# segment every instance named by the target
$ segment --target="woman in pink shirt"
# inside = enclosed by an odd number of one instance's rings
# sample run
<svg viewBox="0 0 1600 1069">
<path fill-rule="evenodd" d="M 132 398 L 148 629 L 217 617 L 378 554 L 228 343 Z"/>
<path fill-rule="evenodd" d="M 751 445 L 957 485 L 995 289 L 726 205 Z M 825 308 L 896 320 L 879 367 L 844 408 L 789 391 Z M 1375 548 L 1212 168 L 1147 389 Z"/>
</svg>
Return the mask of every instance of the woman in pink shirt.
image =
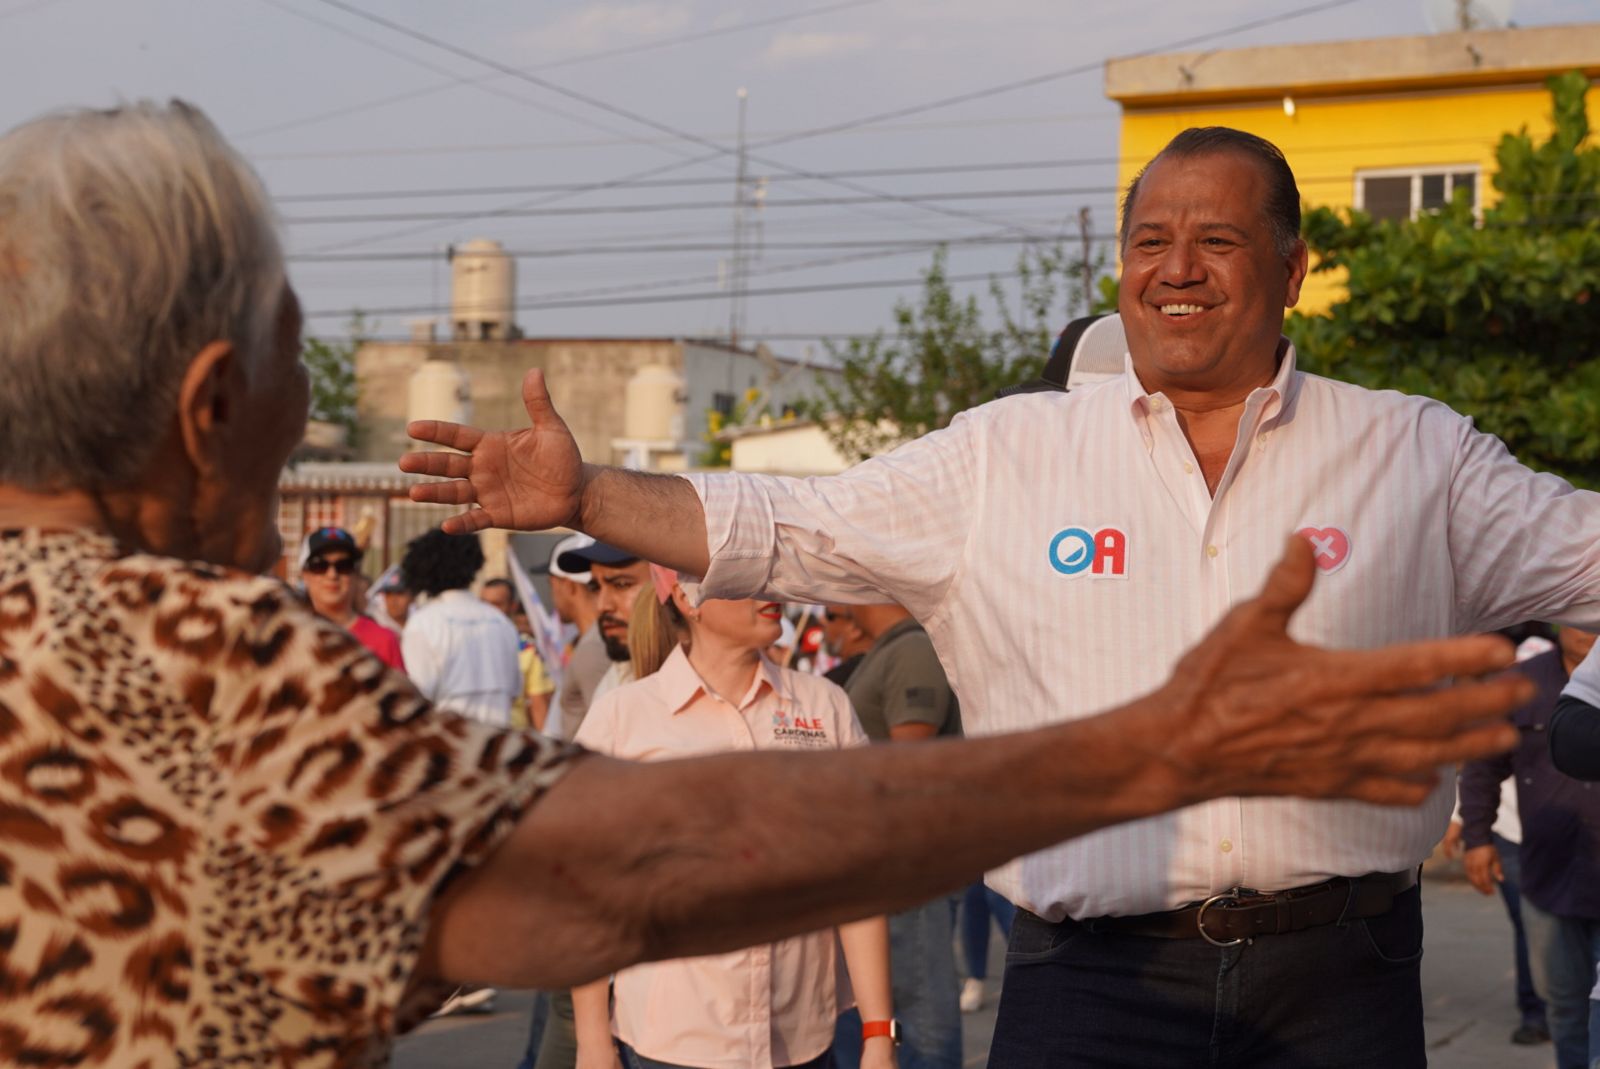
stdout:
<svg viewBox="0 0 1600 1069">
<path fill-rule="evenodd" d="M 886 920 L 880 917 L 726 954 L 644 964 L 621 971 L 613 978 L 614 1002 L 604 980 L 573 991 L 579 1069 L 690 1067 L 694 1069 L 827 1069 L 838 1013 L 849 1006 L 851 988 L 864 1024 L 862 1069 L 891 1069 L 895 1065 Z M 780 634 L 781 607 L 774 602 L 709 600 L 696 607 L 674 573 L 655 567 L 655 590 L 646 589 L 633 613 L 629 639 L 637 680 L 603 695 L 589 710 L 575 741 L 597 752 L 637 760 L 658 760 L 734 750 L 832 750 L 867 743 L 844 692 L 827 680 L 778 667 L 761 654 Z M 841 946 L 849 982 L 837 975 Z M 769 908 L 782 911 L 785 902 L 775 898 Z"/>
</svg>

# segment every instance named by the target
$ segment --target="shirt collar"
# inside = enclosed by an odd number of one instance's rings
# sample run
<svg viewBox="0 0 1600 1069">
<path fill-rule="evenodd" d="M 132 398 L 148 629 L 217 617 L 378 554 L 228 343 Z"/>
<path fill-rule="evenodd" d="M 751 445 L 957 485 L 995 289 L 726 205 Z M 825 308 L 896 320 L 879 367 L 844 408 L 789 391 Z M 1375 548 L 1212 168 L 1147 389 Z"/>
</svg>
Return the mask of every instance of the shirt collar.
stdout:
<svg viewBox="0 0 1600 1069">
<path fill-rule="evenodd" d="M 1246 400 L 1247 410 L 1256 410 L 1262 420 L 1274 418 L 1290 407 L 1299 390 L 1302 377 L 1296 371 L 1297 357 L 1295 347 L 1287 337 L 1280 337 L 1278 349 L 1279 360 L 1277 373 L 1269 383 L 1252 391 Z M 1126 353 L 1123 379 L 1131 414 L 1137 419 L 1165 403 L 1165 397 L 1159 403 L 1152 401 L 1157 395 L 1148 394 L 1134 370 L 1131 355 Z"/>
<path fill-rule="evenodd" d="M 656 674 L 657 683 L 663 700 L 672 714 L 683 712 L 699 695 L 711 693 L 690 662 L 684 647 L 679 645 L 668 657 Z M 739 699 L 738 708 L 743 710 L 756 700 L 764 687 L 778 693 L 782 692 L 782 669 L 763 656 L 760 661 L 756 675 L 749 689 Z"/>
</svg>

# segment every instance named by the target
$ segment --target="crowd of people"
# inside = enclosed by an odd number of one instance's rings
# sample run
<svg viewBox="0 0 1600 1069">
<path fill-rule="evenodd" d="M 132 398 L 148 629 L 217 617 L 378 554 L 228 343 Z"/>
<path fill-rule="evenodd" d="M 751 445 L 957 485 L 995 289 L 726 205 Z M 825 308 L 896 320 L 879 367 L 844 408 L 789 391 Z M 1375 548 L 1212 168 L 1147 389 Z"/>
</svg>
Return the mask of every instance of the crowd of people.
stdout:
<svg viewBox="0 0 1600 1069">
<path fill-rule="evenodd" d="M 526 1057 L 535 1068 L 959 1065 L 962 989 L 953 945 L 964 900 L 968 979 L 981 979 L 991 923 L 1010 933 L 991 1067 L 1406 1067 L 1423 1065 L 1419 864 L 1445 832 L 1460 763 L 1462 837 L 1475 873 L 1503 874 L 1482 799 L 1510 774 L 1523 785 L 1521 924 L 1564 1069 L 1591 1031 L 1576 992 L 1596 965 L 1589 883 L 1549 859 L 1592 833 L 1553 815 L 1585 789 L 1554 775 L 1600 775 L 1600 663 L 1564 643 L 1560 688 L 1486 632 L 1528 619 L 1600 628 L 1600 499 L 1532 471 L 1443 405 L 1303 375 L 1279 328 L 1307 270 L 1294 177 L 1272 145 L 1231 129 L 1180 133 L 1129 188 L 1122 224 L 1126 375 L 1087 389 L 1006 398 L 838 477 L 801 481 L 729 473 L 663 477 L 585 464 L 535 370 L 523 384 L 530 426 L 505 432 L 418 422 L 415 499 L 472 507 L 415 540 L 366 597 L 365 547 L 351 530 L 319 528 L 303 546 L 300 595 L 263 575 L 279 557 L 276 482 L 307 416 L 300 313 L 263 186 L 200 111 L 180 103 L 52 114 L 0 137 L 0 680 L 0 899 L 8 996 L 0 1005 L 0 1060 L 35 1065 L 384 1065 L 394 1036 L 432 1012 L 487 1006 L 501 986 L 542 989 Z M 566 641 L 553 649 L 517 581 L 489 575 L 474 530 L 570 530 L 544 565 Z M 801 672 L 784 605 L 816 605 L 829 653 Z"/>
</svg>

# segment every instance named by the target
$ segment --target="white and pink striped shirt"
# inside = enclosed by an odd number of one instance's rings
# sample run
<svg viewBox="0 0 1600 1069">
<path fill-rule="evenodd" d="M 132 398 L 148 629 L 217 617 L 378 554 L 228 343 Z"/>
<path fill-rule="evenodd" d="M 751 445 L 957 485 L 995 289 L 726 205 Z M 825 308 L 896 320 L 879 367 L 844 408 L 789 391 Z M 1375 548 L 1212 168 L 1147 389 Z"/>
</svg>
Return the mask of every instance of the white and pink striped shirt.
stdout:
<svg viewBox="0 0 1600 1069">
<path fill-rule="evenodd" d="M 1123 377 L 1071 392 L 1015 396 L 963 413 L 948 427 L 835 477 L 801 480 L 742 475 L 691 476 L 705 506 L 712 560 L 705 595 L 831 602 L 899 601 L 924 623 L 959 695 L 969 734 L 999 733 L 1083 717 L 1149 693 L 1231 605 L 1257 592 L 1289 533 L 1310 528 L 1323 573 L 1292 626 L 1297 639 L 1331 647 L 1361 648 L 1547 620 L 1600 628 L 1600 497 L 1520 465 L 1496 438 L 1473 431 L 1470 420 L 1429 399 L 1361 388 L 1298 372 L 1288 343 L 1275 380 L 1249 395 L 1230 462 L 1213 496 L 1165 396 L 1146 393 L 1129 364 Z M 1454 791 L 1450 777 L 1417 809 L 1291 799 L 1224 799 L 1093 834 L 1010 863 L 989 876 L 997 891 L 1046 918 L 1134 915 L 1168 909 L 1238 886 L 1269 890 L 1420 864 L 1444 831 Z"/>
</svg>

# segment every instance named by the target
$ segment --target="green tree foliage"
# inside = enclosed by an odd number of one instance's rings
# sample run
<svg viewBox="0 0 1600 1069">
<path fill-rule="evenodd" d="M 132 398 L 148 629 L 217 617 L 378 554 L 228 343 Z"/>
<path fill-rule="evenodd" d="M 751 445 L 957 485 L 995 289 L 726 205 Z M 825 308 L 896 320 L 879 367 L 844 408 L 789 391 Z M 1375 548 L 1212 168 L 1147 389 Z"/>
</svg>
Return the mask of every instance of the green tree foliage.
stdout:
<svg viewBox="0 0 1600 1069">
<path fill-rule="evenodd" d="M 1537 145 L 1525 130 L 1503 136 L 1497 148 L 1499 202 L 1476 217 L 1462 194 L 1449 206 L 1403 223 L 1375 222 L 1362 212 L 1316 209 L 1306 216 L 1303 236 L 1321 260 L 1317 270 L 1347 270 L 1349 296 L 1321 315 L 1294 314 L 1286 325 L 1307 369 L 1365 385 L 1433 396 L 1475 419 L 1480 428 L 1499 436 L 1524 463 L 1560 474 L 1580 485 L 1600 487 L 1600 148 L 1592 143 L 1584 101 L 1587 78 L 1573 72 L 1548 79 L 1554 105 L 1554 134 Z"/>
<path fill-rule="evenodd" d="M 311 389 L 309 418 L 346 427 L 349 443 L 354 444 L 357 433 L 357 382 L 355 372 L 355 354 L 369 332 L 363 315 L 357 313 L 348 323 L 348 334 L 345 340 L 328 340 L 312 337 L 305 340 L 301 357 L 309 372 Z"/>
<path fill-rule="evenodd" d="M 1028 248 L 1019 259 L 1014 289 L 991 279 L 990 294 L 996 325 L 987 326 L 976 297 L 959 298 L 949 283 L 944 249 L 935 253 L 918 302 L 898 301 L 894 310 L 895 330 L 828 347 L 842 372 L 839 385 L 823 384 L 821 397 L 808 410 L 820 418 L 837 448 L 848 458 L 861 460 L 948 424 L 960 411 L 992 399 L 997 389 L 1039 375 L 1055 336 L 1070 318 L 1099 303 L 1100 287 L 1085 282 L 1106 270 L 1103 252 L 1087 265 L 1058 245 Z"/>
</svg>

